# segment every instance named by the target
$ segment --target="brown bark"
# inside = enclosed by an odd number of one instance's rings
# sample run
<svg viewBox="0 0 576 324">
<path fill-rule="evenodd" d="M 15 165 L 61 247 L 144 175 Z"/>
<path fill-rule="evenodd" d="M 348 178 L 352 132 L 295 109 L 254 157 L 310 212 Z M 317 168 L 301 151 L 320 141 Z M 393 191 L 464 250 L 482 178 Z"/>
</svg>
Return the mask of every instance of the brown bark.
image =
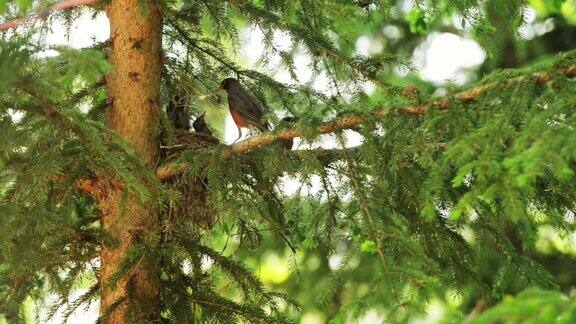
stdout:
<svg viewBox="0 0 576 324">
<path fill-rule="evenodd" d="M 111 55 L 112 71 L 106 82 L 111 103 L 107 117 L 108 126 L 115 130 L 126 140 L 131 143 L 144 160 L 152 167 L 158 157 L 158 140 L 153 133 L 153 127 L 157 116 L 161 65 L 161 36 L 162 22 L 161 9 L 156 2 L 133 0 L 111 0 L 106 10 L 110 23 L 112 51 Z M 103 247 L 101 253 L 101 267 L 100 282 L 102 282 L 100 316 L 107 315 L 107 323 L 154 322 L 159 321 L 159 308 L 158 283 L 153 262 L 141 260 L 115 285 L 110 285 L 110 280 L 116 273 L 130 248 L 157 232 L 158 222 L 155 207 L 149 203 L 142 203 L 133 196 L 123 197 L 123 185 L 114 179 L 102 177 L 94 184 L 98 193 L 102 227 L 118 241 L 117 245 Z M 129 305 L 134 305 L 140 309 L 139 313 L 144 317 L 140 319 L 130 318 Z"/>
</svg>

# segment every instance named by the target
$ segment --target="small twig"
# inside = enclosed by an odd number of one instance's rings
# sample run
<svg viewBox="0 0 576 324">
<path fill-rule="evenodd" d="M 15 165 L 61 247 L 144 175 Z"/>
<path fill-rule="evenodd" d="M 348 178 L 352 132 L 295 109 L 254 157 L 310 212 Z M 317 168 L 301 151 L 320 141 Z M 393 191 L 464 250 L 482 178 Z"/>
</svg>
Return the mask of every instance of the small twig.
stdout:
<svg viewBox="0 0 576 324">
<path fill-rule="evenodd" d="M 161 145 L 160 148 L 163 149 L 169 149 L 185 147 L 188 145 L 183 144 L 179 144 L 177 145 L 167 146 Z"/>
</svg>

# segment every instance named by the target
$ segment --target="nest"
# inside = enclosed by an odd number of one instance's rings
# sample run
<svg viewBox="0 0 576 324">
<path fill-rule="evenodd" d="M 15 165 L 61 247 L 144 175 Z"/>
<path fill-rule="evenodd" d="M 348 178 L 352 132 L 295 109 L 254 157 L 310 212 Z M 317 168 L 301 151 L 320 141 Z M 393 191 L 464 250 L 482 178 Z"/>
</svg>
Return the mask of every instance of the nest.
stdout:
<svg viewBox="0 0 576 324">
<path fill-rule="evenodd" d="M 218 145 L 220 143 L 218 139 L 212 136 L 201 133 L 192 132 L 181 130 L 176 130 L 173 137 L 166 146 L 162 146 L 162 155 L 166 157 L 166 161 L 171 161 L 178 157 L 182 151 L 188 150 L 190 149 L 194 150 L 198 150 L 207 148 Z"/>
<path fill-rule="evenodd" d="M 170 187 L 180 193 L 179 197 L 170 199 L 168 215 L 163 221 L 164 226 L 168 235 L 174 226 L 186 225 L 182 223 L 191 223 L 198 227 L 205 229 L 210 229 L 216 220 L 216 209 L 208 205 L 206 197 L 208 189 L 205 178 L 186 178 L 176 177 L 166 182 Z M 212 136 L 199 133 L 178 130 L 170 144 L 162 147 L 162 155 L 165 156 L 165 162 L 169 162 L 178 158 L 183 151 L 188 150 L 199 150 L 211 147 L 219 144 L 219 140 Z"/>
</svg>

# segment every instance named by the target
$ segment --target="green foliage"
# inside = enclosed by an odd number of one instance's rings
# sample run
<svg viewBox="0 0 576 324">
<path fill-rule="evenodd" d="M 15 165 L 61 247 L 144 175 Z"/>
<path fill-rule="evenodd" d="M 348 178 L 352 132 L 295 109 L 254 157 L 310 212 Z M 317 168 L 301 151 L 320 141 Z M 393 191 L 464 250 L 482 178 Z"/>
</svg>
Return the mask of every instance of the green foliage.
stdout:
<svg viewBox="0 0 576 324">
<path fill-rule="evenodd" d="M 413 9 L 406 15 L 406 20 L 408 21 L 410 28 L 411 32 L 416 33 L 420 33 L 424 34 L 427 30 L 427 26 L 425 20 L 424 12 L 418 8 L 417 7 Z"/>
<path fill-rule="evenodd" d="M 58 299 L 52 310 L 65 305 L 65 316 L 80 306 L 97 299 L 102 285 L 113 285 L 141 262 L 157 265 L 163 319 L 169 322 L 289 322 L 300 315 L 298 304 L 322 310 L 334 324 L 354 320 L 374 308 L 389 321 L 407 321 L 426 312 L 427 303 L 451 293 L 470 300 L 484 298 L 496 301 L 527 287 L 558 288 L 557 280 L 535 257 L 541 227 L 548 226 L 562 235 L 572 234 L 575 196 L 576 148 L 575 81 L 561 70 L 576 64 L 576 52 L 563 53 L 547 63 L 521 69 L 497 71 L 470 85 L 439 98 L 424 91 L 417 96 L 407 96 L 398 85 L 397 67 L 412 69 L 407 59 L 424 35 L 442 28 L 446 19 L 462 19 L 470 34 L 490 52 L 499 51 L 493 38 L 500 23 L 515 42 L 522 23 L 525 1 L 473 1 L 421 0 L 402 15 L 400 8 L 404 1 L 249 1 L 186 1 L 163 2 L 165 61 L 161 93 L 162 104 L 183 93 L 193 115 L 223 106 L 223 96 L 215 90 L 224 77 L 235 76 L 272 111 L 267 118 L 280 129 L 279 118 L 290 114 L 300 117 L 294 127 L 305 132 L 303 142 L 311 144 L 320 138 L 316 125 L 351 113 L 363 116 L 365 123 L 351 131 L 363 140 L 360 147 L 335 152 L 333 158 L 323 158 L 313 151 L 287 152 L 275 144 L 221 161 L 222 146 L 184 149 L 174 161 L 188 163 L 187 172 L 172 183 L 161 184 L 130 146 L 105 126 L 106 94 L 103 77 L 112 70 L 107 61 L 107 43 L 84 49 L 56 48 L 56 57 L 40 57 L 41 46 L 27 38 L 4 37 L 0 43 L 0 314 L 12 322 L 23 317 L 25 300 L 41 301 L 53 293 Z M 159 237 L 147 237 L 133 245 L 112 282 L 99 282 L 98 254 L 102 245 L 117 243 L 99 226 L 97 202 L 76 188 L 77 182 L 105 173 L 120 179 L 127 192 L 159 206 L 162 225 Z M 533 307 L 546 303 L 543 320 L 573 307 L 556 292 L 526 292 L 476 319 L 492 321 L 528 299 Z M 317 92 L 309 84 L 276 82 L 266 64 L 275 61 L 297 81 L 295 58 L 302 53 L 310 58 L 313 76 L 325 75 L 331 85 L 329 94 Z M 184 189 L 202 183 L 205 196 L 215 224 L 212 228 L 200 226 L 186 215 L 172 215 L 172 202 L 189 203 Z M 291 273 L 287 283 L 267 288 L 258 273 L 258 256 L 270 250 L 291 256 Z M 264 50 L 259 69 L 246 68 L 237 57 L 243 27 L 262 30 Z M 386 50 L 362 56 L 356 52 L 356 39 L 388 26 L 397 27 L 401 40 L 386 39 Z M 446 100 L 448 110 L 431 109 L 425 117 L 404 115 L 399 108 Z M 0 1 L 0 8 L 13 17 L 30 7 L 23 1 L 7 6 Z M 456 91 L 483 88 L 475 99 L 464 103 L 453 95 Z M 162 115 L 156 131 L 167 141 L 176 138 Z M 287 177 L 302 185 L 293 196 L 280 189 Z M 80 281 L 89 282 L 89 290 L 77 300 L 70 300 Z M 289 48 L 278 48 L 274 36 L 283 32 L 291 41 Z M 362 88 L 366 81 L 377 87 L 369 96 Z M 374 110 L 388 109 L 386 118 L 374 118 Z M 343 147 L 346 132 L 336 132 L 335 137 Z M 136 312 L 144 306 L 126 299 Z M 544 72 L 548 82 L 535 82 Z"/>
<path fill-rule="evenodd" d="M 498 323 L 502 322 L 511 323 L 573 323 L 576 319 L 576 305 L 571 298 L 555 291 L 545 291 L 538 289 L 528 289 L 515 296 L 506 296 L 500 304 L 488 310 L 480 316 L 473 320 L 471 323 Z"/>
<path fill-rule="evenodd" d="M 546 13 L 557 13 L 561 12 L 562 6 L 565 3 L 570 1 L 562 0 L 543 1 L 541 0 L 533 0 L 529 2 L 531 3 L 531 5 L 537 9 Z"/>
</svg>

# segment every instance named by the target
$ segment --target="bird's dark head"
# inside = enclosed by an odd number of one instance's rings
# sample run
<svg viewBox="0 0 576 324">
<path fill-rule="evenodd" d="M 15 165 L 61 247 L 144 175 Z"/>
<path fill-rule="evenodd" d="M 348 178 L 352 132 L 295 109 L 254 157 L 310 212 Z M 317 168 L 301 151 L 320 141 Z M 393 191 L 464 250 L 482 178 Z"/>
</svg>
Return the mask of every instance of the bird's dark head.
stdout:
<svg viewBox="0 0 576 324">
<path fill-rule="evenodd" d="M 285 123 L 291 124 L 296 123 L 299 119 L 300 118 L 289 116 L 282 118 L 282 120 L 281 121 Z"/>
<path fill-rule="evenodd" d="M 223 80 L 220 85 L 220 89 L 228 90 L 232 87 L 236 85 L 239 85 L 239 81 L 237 79 L 233 78 L 227 78 Z"/>
<path fill-rule="evenodd" d="M 206 112 L 203 112 L 193 123 L 192 125 L 194 129 L 197 133 L 200 133 L 212 136 L 212 132 L 209 127 L 205 119 Z"/>
</svg>

